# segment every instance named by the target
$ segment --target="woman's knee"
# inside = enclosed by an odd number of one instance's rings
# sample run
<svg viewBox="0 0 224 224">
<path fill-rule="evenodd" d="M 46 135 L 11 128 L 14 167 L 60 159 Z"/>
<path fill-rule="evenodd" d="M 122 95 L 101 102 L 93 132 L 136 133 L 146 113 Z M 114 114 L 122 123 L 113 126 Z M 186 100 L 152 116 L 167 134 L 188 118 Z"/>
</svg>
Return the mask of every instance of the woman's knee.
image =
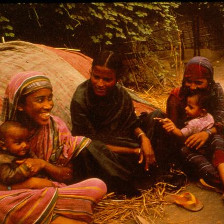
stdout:
<svg viewBox="0 0 224 224">
<path fill-rule="evenodd" d="M 107 192 L 107 186 L 105 182 L 98 178 L 92 178 L 85 180 L 87 181 L 89 186 L 92 186 L 97 188 L 98 190 L 98 198 L 101 199 Z"/>
<path fill-rule="evenodd" d="M 80 189 L 79 191 L 75 192 L 77 195 L 88 196 L 92 197 L 97 202 L 103 198 L 107 192 L 107 187 L 105 183 L 105 182 L 98 178 L 91 178 L 84 180 L 78 183 L 72 185 L 68 185 L 67 188 L 75 188 Z M 59 192 L 60 190 L 62 191 L 64 189 L 60 189 L 59 187 Z"/>
</svg>

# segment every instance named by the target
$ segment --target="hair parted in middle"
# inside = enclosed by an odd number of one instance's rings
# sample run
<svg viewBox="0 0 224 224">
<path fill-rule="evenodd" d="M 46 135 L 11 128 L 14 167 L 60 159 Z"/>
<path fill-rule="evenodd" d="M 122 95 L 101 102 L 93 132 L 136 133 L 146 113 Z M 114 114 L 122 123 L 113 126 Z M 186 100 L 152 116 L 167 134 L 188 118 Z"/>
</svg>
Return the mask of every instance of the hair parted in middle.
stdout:
<svg viewBox="0 0 224 224">
<path fill-rule="evenodd" d="M 95 66 L 102 66 L 111 69 L 115 71 L 117 81 L 121 76 L 122 76 L 124 67 L 122 60 L 123 59 L 121 54 L 119 53 L 107 50 L 101 52 L 93 58 L 92 67 L 92 68 Z"/>
</svg>

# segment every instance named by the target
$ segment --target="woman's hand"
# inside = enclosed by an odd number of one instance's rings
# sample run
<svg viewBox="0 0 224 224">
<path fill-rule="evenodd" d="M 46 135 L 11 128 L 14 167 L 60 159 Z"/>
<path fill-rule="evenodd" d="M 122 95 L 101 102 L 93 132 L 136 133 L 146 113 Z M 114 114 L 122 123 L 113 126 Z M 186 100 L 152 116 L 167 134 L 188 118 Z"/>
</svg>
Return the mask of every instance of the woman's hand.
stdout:
<svg viewBox="0 0 224 224">
<path fill-rule="evenodd" d="M 12 190 L 21 189 L 41 189 L 47 187 L 55 187 L 55 184 L 51 181 L 47 179 L 35 177 L 30 177 L 32 178 L 29 178 L 23 182 L 11 185 L 12 189 Z M 6 191 L 8 190 L 6 185 L 0 184 L 0 191 Z"/>
<path fill-rule="evenodd" d="M 156 162 L 155 155 L 153 149 L 151 145 L 151 143 L 148 137 L 144 134 L 145 135 L 141 135 L 141 147 L 139 159 L 139 163 L 142 163 L 144 159 L 145 161 L 145 170 L 148 171 L 149 169 L 149 165 L 151 165 L 155 163 Z"/>
<path fill-rule="evenodd" d="M 26 183 L 28 187 L 28 188 L 35 189 L 40 189 L 46 187 L 55 187 L 55 184 L 51 181 L 47 179 L 35 177 L 32 177 L 28 179 Z"/>
<path fill-rule="evenodd" d="M 203 131 L 195 134 L 194 134 L 187 138 L 186 142 L 185 140 L 185 145 L 190 148 L 196 147 L 194 148 L 197 150 L 204 145 L 207 140 L 208 140 L 209 136 L 209 134 L 207 132 Z"/>
<path fill-rule="evenodd" d="M 12 185 L 12 189 L 27 189 L 25 188 L 32 189 L 41 189 L 45 187 L 55 187 L 55 184 L 51 181 L 47 179 L 35 177 L 32 177 L 23 182 L 16 184 Z"/>
<path fill-rule="evenodd" d="M 28 159 L 16 161 L 16 163 L 21 164 L 25 164 L 30 170 L 33 176 L 34 175 L 36 174 L 45 167 L 46 163 L 47 162 L 41 159 L 33 158 L 28 158 Z"/>
</svg>

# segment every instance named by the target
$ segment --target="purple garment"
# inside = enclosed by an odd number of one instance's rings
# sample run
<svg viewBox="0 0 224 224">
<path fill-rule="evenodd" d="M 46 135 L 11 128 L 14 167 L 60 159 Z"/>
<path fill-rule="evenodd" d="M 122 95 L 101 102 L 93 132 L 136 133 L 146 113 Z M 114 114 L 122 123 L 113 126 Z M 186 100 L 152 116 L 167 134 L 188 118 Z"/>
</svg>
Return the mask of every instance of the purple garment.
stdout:
<svg viewBox="0 0 224 224">
<path fill-rule="evenodd" d="M 186 122 L 186 126 L 185 127 L 181 129 L 182 134 L 186 137 L 190 136 L 191 135 L 202 131 L 210 128 L 214 125 L 214 121 L 213 116 L 209 113 L 206 114 L 206 115 L 202 117 L 198 117 Z"/>
</svg>

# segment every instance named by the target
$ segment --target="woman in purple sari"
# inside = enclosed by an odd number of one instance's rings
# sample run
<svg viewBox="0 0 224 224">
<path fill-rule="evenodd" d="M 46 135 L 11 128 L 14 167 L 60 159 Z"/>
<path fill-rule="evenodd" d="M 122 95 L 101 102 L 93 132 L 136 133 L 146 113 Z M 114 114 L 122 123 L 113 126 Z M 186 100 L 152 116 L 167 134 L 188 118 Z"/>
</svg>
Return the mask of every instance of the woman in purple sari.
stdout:
<svg viewBox="0 0 224 224">
<path fill-rule="evenodd" d="M 94 177 L 72 185 L 73 177 L 73 169 L 69 159 L 78 155 L 81 150 L 90 144 L 90 139 L 80 136 L 73 137 L 63 121 L 59 118 L 50 114 L 54 104 L 52 99 L 53 95 L 50 81 L 42 72 L 23 72 L 13 76 L 8 85 L 5 94 L 2 110 L 2 121 L 11 120 L 18 121 L 28 128 L 30 132 L 30 150 L 35 153 L 38 158 L 30 158 L 23 161 L 17 161 L 23 163 L 32 170 L 34 176 L 40 172 L 45 178 L 32 177 L 23 182 L 8 186 L 0 185 L 0 223 L 20 223 L 24 224 L 43 223 L 88 223 L 92 221 L 93 207 L 106 193 L 106 186 L 104 182 Z"/>
</svg>

